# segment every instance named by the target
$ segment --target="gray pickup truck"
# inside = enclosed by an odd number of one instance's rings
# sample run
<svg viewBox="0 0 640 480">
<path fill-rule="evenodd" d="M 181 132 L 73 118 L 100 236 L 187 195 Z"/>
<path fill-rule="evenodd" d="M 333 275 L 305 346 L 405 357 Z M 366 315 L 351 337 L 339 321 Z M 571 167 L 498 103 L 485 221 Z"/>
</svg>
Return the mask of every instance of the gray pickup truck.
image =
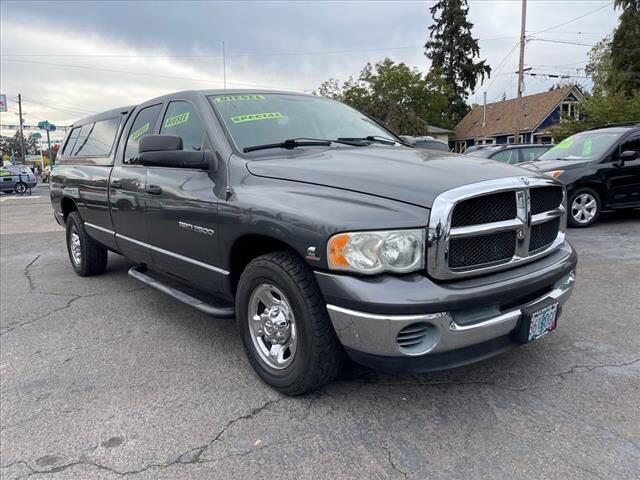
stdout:
<svg viewBox="0 0 640 480">
<path fill-rule="evenodd" d="M 319 387 L 336 378 L 347 356 L 359 363 L 390 372 L 422 372 L 458 366 L 493 356 L 515 345 L 531 342 L 553 329 L 574 285 L 577 255 L 565 238 L 566 194 L 562 184 L 548 176 L 490 160 L 415 148 L 369 117 L 339 102 L 314 96 L 274 91 L 213 90 L 180 92 L 86 118 L 70 127 L 51 178 L 50 189 L 55 218 L 64 227 L 71 266 L 81 276 L 104 273 L 109 250 L 125 256 L 134 263 L 129 275 L 215 317 L 234 318 L 251 364 L 263 380 L 285 394 L 300 394 Z"/>
</svg>

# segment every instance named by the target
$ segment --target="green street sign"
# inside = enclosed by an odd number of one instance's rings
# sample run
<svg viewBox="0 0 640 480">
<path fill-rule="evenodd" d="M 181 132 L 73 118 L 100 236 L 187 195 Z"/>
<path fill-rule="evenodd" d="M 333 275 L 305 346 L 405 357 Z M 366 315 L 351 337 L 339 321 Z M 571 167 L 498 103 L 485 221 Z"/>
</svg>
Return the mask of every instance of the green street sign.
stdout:
<svg viewBox="0 0 640 480">
<path fill-rule="evenodd" d="M 42 136 L 40 132 L 34 132 L 30 134 L 31 138 L 32 138 L 37 140 L 41 138 Z"/>
<path fill-rule="evenodd" d="M 37 126 L 40 129 L 44 130 L 48 132 L 54 131 L 56 130 L 56 126 L 45 120 L 46 121 L 40 121 Z"/>
</svg>

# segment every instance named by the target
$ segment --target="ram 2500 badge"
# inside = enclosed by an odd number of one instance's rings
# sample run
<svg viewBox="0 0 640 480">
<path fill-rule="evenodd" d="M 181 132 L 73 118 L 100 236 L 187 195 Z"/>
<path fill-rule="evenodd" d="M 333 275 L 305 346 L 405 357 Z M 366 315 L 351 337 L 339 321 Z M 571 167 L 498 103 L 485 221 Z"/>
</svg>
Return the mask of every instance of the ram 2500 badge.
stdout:
<svg viewBox="0 0 640 480">
<path fill-rule="evenodd" d="M 335 379 L 347 355 L 359 363 L 386 371 L 421 372 L 463 365 L 495 355 L 515 345 L 531 342 L 555 329 L 563 306 L 572 292 L 577 256 L 565 238 L 566 194 L 562 184 L 548 176 L 490 160 L 416 148 L 369 117 L 333 100 L 284 91 L 184 91 L 83 119 L 71 127 L 51 179 L 51 199 L 57 221 L 65 227 L 70 263 L 79 275 L 96 275 L 106 270 L 108 251 L 124 255 L 134 263 L 129 275 L 215 317 L 234 318 L 247 355 L 261 379 L 286 394 L 301 394 Z"/>
</svg>

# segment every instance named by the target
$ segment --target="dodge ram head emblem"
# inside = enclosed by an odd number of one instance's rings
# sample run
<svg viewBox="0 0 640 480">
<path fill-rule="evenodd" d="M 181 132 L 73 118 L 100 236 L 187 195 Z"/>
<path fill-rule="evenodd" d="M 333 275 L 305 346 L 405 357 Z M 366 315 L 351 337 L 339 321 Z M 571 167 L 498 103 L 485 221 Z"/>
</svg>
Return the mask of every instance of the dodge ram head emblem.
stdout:
<svg viewBox="0 0 640 480">
<path fill-rule="evenodd" d="M 525 235 L 524 230 L 519 230 L 517 233 L 517 237 L 520 241 L 521 240 L 523 239 Z"/>
<path fill-rule="evenodd" d="M 529 179 L 525 177 L 520 177 L 519 179 L 524 185 L 528 186 L 530 182 L 529 183 Z"/>
</svg>

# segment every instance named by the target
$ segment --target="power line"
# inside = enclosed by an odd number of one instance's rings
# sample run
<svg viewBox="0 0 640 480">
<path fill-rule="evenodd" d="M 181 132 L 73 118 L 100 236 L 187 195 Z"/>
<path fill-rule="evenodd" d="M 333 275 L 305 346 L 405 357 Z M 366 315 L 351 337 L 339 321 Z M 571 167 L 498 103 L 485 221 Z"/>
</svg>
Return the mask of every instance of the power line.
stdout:
<svg viewBox="0 0 640 480">
<path fill-rule="evenodd" d="M 5 59 L 5 61 L 10 62 L 30 64 L 44 65 L 68 68 L 107 72 L 138 76 L 179 80 L 183 80 L 201 83 L 208 83 L 223 84 L 221 80 L 201 79 L 182 77 L 128 71 L 76 65 L 54 63 L 52 62 L 44 62 L 24 60 L 9 59 Z M 228 83 L 235 85 L 255 87 L 274 88 L 278 88 L 271 85 L 249 83 L 233 82 L 229 81 Z M 279 89 L 284 86 L 279 85 Z"/>
<path fill-rule="evenodd" d="M 226 54 L 225 58 L 292 56 L 321 55 L 343 54 L 350 53 L 360 53 L 395 50 L 424 49 L 424 44 L 419 45 L 397 46 L 371 48 L 349 49 L 334 50 L 314 51 L 271 52 Z M 140 55 L 136 54 L 127 55 L 119 54 L 67 54 L 45 53 L 39 53 L 35 54 L 3 54 L 3 57 L 61 57 L 94 58 L 200 58 L 221 59 L 223 55 L 217 54 L 213 55 L 205 54 L 144 54 Z M 479 38 L 478 41 L 491 41 L 517 38 L 516 34 L 511 36 L 505 36 L 486 38 L 485 39 Z"/>
<path fill-rule="evenodd" d="M 26 102 L 31 104 L 43 106 L 50 109 L 64 113 L 68 114 L 77 115 L 86 115 L 89 113 L 97 113 L 91 111 L 85 110 L 83 111 L 74 107 L 53 106 L 53 105 L 37 101 L 33 99 L 30 100 L 24 97 L 22 97 L 23 102 Z M 19 102 L 15 99 L 10 97 L 6 97 L 10 100 L 16 103 Z"/>
<path fill-rule="evenodd" d="M 547 32 L 563 26 L 581 19 L 586 17 L 603 9 L 612 5 L 615 2 L 611 1 L 606 4 L 599 7 L 582 15 L 562 23 L 542 30 L 536 31 L 531 33 L 535 35 L 536 34 Z"/>
</svg>

